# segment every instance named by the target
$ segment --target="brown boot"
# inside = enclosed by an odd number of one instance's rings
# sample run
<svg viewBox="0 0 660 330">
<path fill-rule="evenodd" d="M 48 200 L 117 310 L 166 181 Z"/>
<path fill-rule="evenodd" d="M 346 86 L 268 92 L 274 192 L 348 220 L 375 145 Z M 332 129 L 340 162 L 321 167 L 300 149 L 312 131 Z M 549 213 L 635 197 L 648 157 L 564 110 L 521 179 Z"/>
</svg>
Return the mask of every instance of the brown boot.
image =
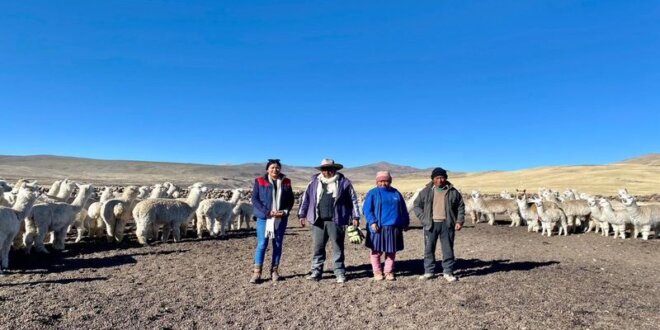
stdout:
<svg viewBox="0 0 660 330">
<path fill-rule="evenodd" d="M 271 270 L 271 279 L 274 283 L 275 282 L 279 281 L 280 277 L 277 266 L 273 266 Z"/>
<path fill-rule="evenodd" d="M 394 273 L 390 273 L 392 272 L 388 273 L 385 273 L 385 280 L 390 281 L 394 281 L 395 279 Z"/>
<path fill-rule="evenodd" d="M 255 284 L 259 282 L 261 278 L 262 267 L 260 266 L 255 266 L 253 274 L 249 282 Z"/>
<path fill-rule="evenodd" d="M 374 281 L 380 281 L 384 279 L 383 274 L 382 272 L 374 272 Z"/>
</svg>

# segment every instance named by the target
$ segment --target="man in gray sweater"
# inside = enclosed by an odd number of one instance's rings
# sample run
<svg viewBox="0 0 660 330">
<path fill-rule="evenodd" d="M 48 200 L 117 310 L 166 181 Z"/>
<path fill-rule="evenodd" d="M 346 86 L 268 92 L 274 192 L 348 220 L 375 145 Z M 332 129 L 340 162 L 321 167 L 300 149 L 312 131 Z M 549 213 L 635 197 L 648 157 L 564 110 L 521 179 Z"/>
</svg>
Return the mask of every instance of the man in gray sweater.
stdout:
<svg viewBox="0 0 660 330">
<path fill-rule="evenodd" d="M 443 277 L 451 283 L 457 280 L 453 273 L 455 260 L 454 253 L 454 243 L 455 231 L 460 231 L 464 222 L 465 209 L 464 202 L 460 193 L 447 179 L 447 172 L 439 167 L 433 170 L 431 176 L 432 181 L 425 186 L 414 202 L 414 213 L 423 225 L 425 242 L 424 263 L 425 273 L 419 278 L 424 280 L 433 278 L 435 270 L 435 254 L 436 242 L 440 239 L 443 257 L 442 261 Z"/>
</svg>

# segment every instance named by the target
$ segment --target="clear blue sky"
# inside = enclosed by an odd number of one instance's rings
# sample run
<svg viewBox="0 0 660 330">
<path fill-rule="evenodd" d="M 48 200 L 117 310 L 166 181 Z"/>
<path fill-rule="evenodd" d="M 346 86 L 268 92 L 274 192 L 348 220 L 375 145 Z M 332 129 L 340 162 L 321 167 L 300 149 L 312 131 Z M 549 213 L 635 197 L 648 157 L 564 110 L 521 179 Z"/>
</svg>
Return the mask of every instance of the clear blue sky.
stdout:
<svg viewBox="0 0 660 330">
<path fill-rule="evenodd" d="M 223 1 L 48 1 L 5 1 L 0 6 L 0 99 L 4 139 L 0 146 L 0 155 L 52 154 L 107 159 L 130 159 L 214 164 L 260 162 L 275 156 L 292 165 L 315 165 L 328 156 L 350 167 L 383 160 L 422 168 L 440 166 L 456 171 L 503 170 L 561 164 L 604 164 L 660 150 L 660 1 L 505 1 Z"/>
</svg>

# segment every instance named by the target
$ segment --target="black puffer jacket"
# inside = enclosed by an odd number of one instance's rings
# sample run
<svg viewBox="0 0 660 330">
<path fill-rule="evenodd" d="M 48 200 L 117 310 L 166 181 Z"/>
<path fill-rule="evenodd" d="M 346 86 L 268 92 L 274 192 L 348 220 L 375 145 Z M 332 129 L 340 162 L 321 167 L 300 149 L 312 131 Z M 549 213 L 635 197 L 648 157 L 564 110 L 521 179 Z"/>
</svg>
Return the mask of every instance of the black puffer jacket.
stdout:
<svg viewBox="0 0 660 330">
<path fill-rule="evenodd" d="M 413 211 L 422 224 L 425 230 L 430 230 L 433 225 L 432 217 L 433 207 L 433 183 L 431 182 L 422 189 L 414 203 Z M 453 228 L 455 223 L 463 224 L 465 217 L 465 207 L 463 199 L 460 193 L 451 183 L 447 181 L 448 190 L 445 199 L 446 210 L 447 214 L 446 221 L 449 221 L 449 226 Z"/>
</svg>

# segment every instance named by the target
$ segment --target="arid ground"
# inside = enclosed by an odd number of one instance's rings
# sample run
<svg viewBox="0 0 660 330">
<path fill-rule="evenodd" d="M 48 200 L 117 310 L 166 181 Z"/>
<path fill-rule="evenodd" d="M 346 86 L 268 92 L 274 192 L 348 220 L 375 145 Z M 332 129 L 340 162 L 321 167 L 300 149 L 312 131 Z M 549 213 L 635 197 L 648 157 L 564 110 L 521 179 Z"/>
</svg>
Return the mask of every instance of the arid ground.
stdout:
<svg viewBox="0 0 660 330">
<path fill-rule="evenodd" d="M 253 230 L 233 231 L 227 239 L 188 239 L 180 243 L 157 244 L 146 247 L 138 246 L 132 234 L 128 243 L 118 246 L 102 242 L 69 243 L 65 252 L 27 256 L 12 252 L 11 272 L 0 277 L 0 327 L 9 329 L 71 328 L 117 329 L 122 328 L 204 329 L 215 328 L 247 329 L 322 328 L 352 329 L 365 328 L 437 328 L 444 327 L 472 329 L 513 328 L 528 329 L 550 328 L 641 329 L 657 328 L 660 323 L 660 240 L 616 240 L 591 233 L 549 238 L 501 223 L 493 227 L 483 223 L 468 226 L 458 233 L 456 242 L 459 282 L 447 283 L 442 277 L 421 282 L 423 241 L 421 228 L 417 226 L 405 234 L 406 249 L 397 256 L 396 272 L 399 278 L 393 282 L 372 282 L 367 248 L 347 243 L 346 255 L 348 282 L 337 285 L 329 268 L 320 282 L 310 282 L 304 278 L 310 268 L 310 231 L 291 221 L 286 235 L 281 269 L 284 280 L 275 284 L 267 280 L 259 285 L 248 284 L 256 238 Z"/>
</svg>

